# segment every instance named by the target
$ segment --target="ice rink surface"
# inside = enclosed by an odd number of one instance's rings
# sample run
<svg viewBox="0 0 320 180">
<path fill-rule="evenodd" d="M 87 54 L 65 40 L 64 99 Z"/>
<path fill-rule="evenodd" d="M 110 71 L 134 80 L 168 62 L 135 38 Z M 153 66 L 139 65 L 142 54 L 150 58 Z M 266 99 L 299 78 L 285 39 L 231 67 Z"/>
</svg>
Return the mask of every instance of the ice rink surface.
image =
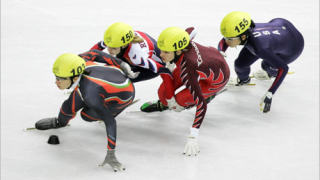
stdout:
<svg viewBox="0 0 320 180">
<path fill-rule="evenodd" d="M 225 1 L 194 0 L 174 1 L 170 0 L 154 1 L 141 1 L 123 0 L 119 1 L 57 0 L 52 1 L 30 0 L 1 0 L 1 180 L 57 180 L 181 180 L 319 180 L 319 0 L 294 1 L 290 0 L 248 1 L 231 0 Z M 201 151 L 198 156 L 186 157 L 182 153 L 187 141 L 188 132 L 194 118 L 195 108 L 179 113 L 170 112 L 147 114 L 126 112 L 138 110 L 143 102 L 157 99 L 157 90 L 161 82 L 160 78 L 135 84 L 136 90 L 136 97 L 140 102 L 130 107 L 117 117 L 118 131 L 116 154 L 118 159 L 127 169 L 123 172 L 114 173 L 108 165 L 102 168 L 97 166 L 105 159 L 107 144 L 104 124 L 84 122 L 79 115 L 70 122 L 71 126 L 57 130 L 39 131 L 23 131 L 23 128 L 32 127 L 37 120 L 47 117 L 57 117 L 61 104 L 69 96 L 56 87 L 52 67 L 53 63 L 58 56 L 64 53 L 73 53 L 78 54 L 86 51 L 103 38 L 103 33 L 108 26 L 119 21 L 132 25 L 133 29 L 145 32 L 157 39 L 161 31 L 170 26 L 185 28 L 192 26 L 198 28 L 198 35 L 193 40 L 203 45 L 216 47 L 221 38 L 219 27 L 221 21 L 226 14 L 238 10 L 248 12 L 255 22 L 267 22 L 276 17 L 280 17 L 290 20 L 301 32 L 305 39 L 305 47 L 301 57 L 288 67 L 296 74 L 288 75 L 274 96 L 270 113 L 264 114 L 259 111 L 259 101 L 273 82 L 252 80 L 257 86 L 234 88 L 220 95 L 209 104 L 207 114 L 200 130 L 199 146 Z M 233 62 L 242 48 L 228 49 L 226 58 L 234 77 Z M 61 145 L 50 145 L 46 143 L 51 134 L 59 135 Z M 260 69 L 260 61 L 254 64 L 252 70 Z"/>
</svg>

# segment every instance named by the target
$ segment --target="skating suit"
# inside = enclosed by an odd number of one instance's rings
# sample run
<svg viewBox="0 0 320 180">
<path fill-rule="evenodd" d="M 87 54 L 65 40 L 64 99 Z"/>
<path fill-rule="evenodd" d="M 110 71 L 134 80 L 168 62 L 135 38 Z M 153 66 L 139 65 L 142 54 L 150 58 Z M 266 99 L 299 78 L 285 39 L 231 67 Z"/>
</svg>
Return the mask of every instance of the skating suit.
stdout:
<svg viewBox="0 0 320 180">
<path fill-rule="evenodd" d="M 186 52 L 184 52 L 176 63 L 176 67 L 172 74 L 173 79 L 170 82 L 168 77 L 161 85 L 158 91 L 158 94 L 161 102 L 165 105 L 167 105 L 167 99 L 170 99 L 174 96 L 178 104 L 187 108 L 196 106 L 196 113 L 192 128 L 200 128 L 202 122 L 206 114 L 207 106 L 205 99 L 215 94 L 222 89 L 228 82 L 230 74 L 229 68 L 225 60 L 218 50 L 212 47 L 205 47 L 191 40 Z M 186 88 L 176 94 L 174 91 L 184 85 Z M 173 87 L 169 89 L 166 87 Z"/>
<path fill-rule="evenodd" d="M 128 63 L 131 67 L 134 72 L 140 71 L 139 77 L 130 80 L 133 82 L 137 82 L 151 79 L 157 77 L 159 72 L 159 68 L 164 67 L 165 65 L 160 58 L 160 50 L 158 49 L 156 40 L 155 40 L 147 34 L 139 31 L 134 31 L 135 35 L 140 37 L 144 39 L 144 41 L 139 43 L 131 43 L 118 54 L 117 57 L 122 60 Z M 95 45 L 90 50 L 96 49 L 102 51 L 107 47 L 102 40 Z"/>
<path fill-rule="evenodd" d="M 81 117 L 87 121 L 97 121 L 101 120 L 105 123 L 108 139 L 108 149 L 114 149 L 116 145 L 116 130 L 117 128 L 114 116 L 122 111 L 134 100 L 135 92 L 134 87 L 132 83 L 121 70 L 118 65 L 121 61 L 105 53 L 105 57 L 93 51 L 79 55 L 86 60 L 87 67 L 84 69 L 90 74 L 83 74 L 79 77 L 80 81 L 67 100 L 62 105 L 58 118 L 60 125 L 65 126 L 72 119 L 76 116 L 76 112 L 81 109 Z M 101 58 L 111 63 L 114 62 L 115 66 L 112 65 L 104 66 L 91 62 L 91 60 Z"/>
<path fill-rule="evenodd" d="M 250 67 L 254 62 L 260 58 L 263 60 L 261 65 L 264 70 L 269 74 L 276 77 L 272 85 L 269 90 L 271 92 L 274 94 L 283 81 L 287 74 L 289 69 L 288 64 L 294 61 L 299 57 L 303 50 L 304 46 L 304 41 L 303 37 L 299 31 L 288 21 L 280 18 L 272 19 L 269 23 L 256 23 L 256 27 L 252 29 L 251 35 L 249 37 L 247 42 L 244 47 L 241 51 L 238 57 L 235 61 L 235 70 L 238 76 L 242 80 L 247 79 L 250 73 Z"/>
</svg>

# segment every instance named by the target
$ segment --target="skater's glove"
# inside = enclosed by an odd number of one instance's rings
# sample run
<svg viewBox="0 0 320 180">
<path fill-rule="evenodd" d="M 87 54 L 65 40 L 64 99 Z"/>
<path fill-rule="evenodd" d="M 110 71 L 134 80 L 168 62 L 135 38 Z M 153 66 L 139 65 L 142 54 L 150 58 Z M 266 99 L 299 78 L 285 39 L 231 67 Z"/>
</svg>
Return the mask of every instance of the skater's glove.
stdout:
<svg viewBox="0 0 320 180">
<path fill-rule="evenodd" d="M 117 171 L 118 170 L 122 171 L 125 170 L 125 168 L 117 159 L 115 155 L 115 150 L 107 150 L 107 154 L 103 163 L 98 166 L 102 167 L 106 164 L 108 163 L 112 168 L 116 173 Z"/>
<path fill-rule="evenodd" d="M 272 99 L 273 95 L 271 91 L 270 93 L 269 90 L 262 98 L 260 104 L 260 110 L 264 112 L 262 113 L 266 113 L 270 111 Z"/>
<path fill-rule="evenodd" d="M 195 128 L 190 128 L 190 130 L 187 144 L 186 144 L 183 154 L 187 154 L 189 156 L 194 154 L 196 156 L 200 151 L 200 150 L 197 143 L 198 138 L 199 134 L 199 129 Z"/>
<path fill-rule="evenodd" d="M 219 43 L 218 45 L 218 49 L 221 54 L 223 57 L 227 57 L 227 54 L 225 52 L 229 46 L 227 45 L 224 38 L 222 38 Z"/>
<path fill-rule="evenodd" d="M 140 73 L 141 72 L 133 72 L 131 68 L 127 63 L 123 62 L 120 64 L 120 67 L 129 78 L 133 79 L 137 78 Z"/>
<path fill-rule="evenodd" d="M 176 101 L 174 97 L 172 97 L 172 98 L 168 100 L 167 98 L 168 106 L 168 107 L 171 111 L 172 110 L 176 112 L 180 112 L 184 110 L 185 109 L 184 107 L 179 105 Z"/>
</svg>

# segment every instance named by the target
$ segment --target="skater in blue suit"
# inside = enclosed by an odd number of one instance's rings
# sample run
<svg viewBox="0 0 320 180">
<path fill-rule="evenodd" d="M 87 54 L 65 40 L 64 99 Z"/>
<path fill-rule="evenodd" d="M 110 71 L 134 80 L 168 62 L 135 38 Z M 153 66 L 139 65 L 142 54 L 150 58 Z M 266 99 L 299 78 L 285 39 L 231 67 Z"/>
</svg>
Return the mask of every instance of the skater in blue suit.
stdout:
<svg viewBox="0 0 320 180">
<path fill-rule="evenodd" d="M 245 85 L 250 83 L 250 66 L 259 59 L 262 59 L 261 67 L 264 69 L 253 73 L 254 77 L 260 80 L 265 80 L 273 77 L 275 78 L 273 83 L 261 100 L 260 109 L 265 113 L 269 112 L 273 96 L 283 81 L 287 74 L 289 69 L 288 65 L 297 59 L 301 54 L 304 48 L 304 39 L 301 33 L 296 29 L 292 23 L 287 20 L 280 18 L 276 18 L 267 23 L 254 23 L 251 19 L 250 15 L 244 12 L 235 11 L 225 16 L 221 23 L 220 29 L 223 39 L 219 42 L 218 49 L 222 54 L 227 55 L 224 53 L 228 47 L 235 47 L 242 44 L 244 46 L 234 64 L 236 74 L 238 76 L 236 85 L 240 86 Z"/>
</svg>

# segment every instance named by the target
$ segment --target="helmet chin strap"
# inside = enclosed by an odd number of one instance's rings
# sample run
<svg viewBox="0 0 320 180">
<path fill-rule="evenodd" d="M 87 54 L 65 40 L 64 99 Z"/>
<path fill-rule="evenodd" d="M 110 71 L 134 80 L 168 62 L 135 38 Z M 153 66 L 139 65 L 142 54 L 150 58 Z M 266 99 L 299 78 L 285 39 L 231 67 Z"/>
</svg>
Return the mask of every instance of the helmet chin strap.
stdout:
<svg viewBox="0 0 320 180">
<path fill-rule="evenodd" d="M 171 61 L 169 62 L 172 64 L 178 62 L 178 61 L 180 58 L 182 54 L 182 53 L 179 55 L 178 56 L 176 51 L 174 54 L 174 59 Z"/>
<path fill-rule="evenodd" d="M 130 46 L 126 46 L 124 49 L 121 45 L 120 50 L 120 51 L 118 55 L 115 56 L 118 58 L 119 58 L 123 56 L 125 52 L 128 48 Z"/>
<path fill-rule="evenodd" d="M 79 76 L 74 76 L 70 77 L 71 83 L 69 87 L 66 89 L 71 89 L 69 88 L 73 89 L 75 88 L 75 87 L 79 82 L 81 78 L 82 74 Z M 76 77 L 78 77 L 78 78 L 74 83 L 73 79 Z"/>
<path fill-rule="evenodd" d="M 248 39 L 248 37 L 249 37 L 251 33 L 251 29 L 250 28 L 247 30 L 238 37 L 240 37 L 240 41 L 241 41 L 240 45 L 245 45 L 247 43 Z M 242 40 L 242 36 L 245 35 L 246 36 L 245 40 Z"/>
<path fill-rule="evenodd" d="M 241 43 L 238 45 L 245 45 L 247 43 L 248 39 L 248 35 L 246 34 L 242 34 L 241 36 L 240 34 L 240 39 Z M 242 39 L 242 35 L 245 35 L 246 36 L 245 40 Z"/>
<path fill-rule="evenodd" d="M 73 77 L 70 77 L 71 83 L 69 87 L 66 89 L 70 89 L 74 83 L 73 80 L 75 76 L 71 76 Z"/>
</svg>

